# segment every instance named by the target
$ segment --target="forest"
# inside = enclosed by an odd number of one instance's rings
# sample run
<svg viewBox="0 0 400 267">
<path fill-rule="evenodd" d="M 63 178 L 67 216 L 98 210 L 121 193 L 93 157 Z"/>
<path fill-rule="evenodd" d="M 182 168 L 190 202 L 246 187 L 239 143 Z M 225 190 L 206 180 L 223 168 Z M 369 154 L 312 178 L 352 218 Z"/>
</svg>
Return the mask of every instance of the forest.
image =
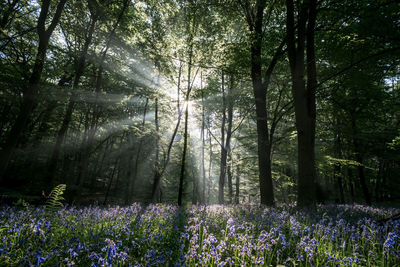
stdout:
<svg viewBox="0 0 400 267">
<path fill-rule="evenodd" d="M 214 266 L 235 265 L 286 266 L 400 266 L 400 2 L 392 0 L 59 0 L 0 0 L 0 215 L 0 265 L 130 266 Z"/>
</svg>

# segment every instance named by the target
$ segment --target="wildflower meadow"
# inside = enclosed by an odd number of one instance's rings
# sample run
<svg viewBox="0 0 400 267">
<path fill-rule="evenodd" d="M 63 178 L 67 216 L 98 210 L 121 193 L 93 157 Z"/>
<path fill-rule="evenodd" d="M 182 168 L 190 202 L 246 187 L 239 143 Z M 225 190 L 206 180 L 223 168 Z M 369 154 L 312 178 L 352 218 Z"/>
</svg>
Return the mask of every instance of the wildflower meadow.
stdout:
<svg viewBox="0 0 400 267">
<path fill-rule="evenodd" d="M 400 220 L 379 221 L 400 211 L 392 208 L 376 208 L 357 205 L 321 205 L 312 210 L 298 209 L 290 205 L 271 208 L 249 205 L 224 206 L 220 205 L 196 206 L 182 208 L 172 205 L 150 205 L 134 204 L 126 207 L 65 207 L 57 211 L 49 211 L 40 207 L 19 208 L 7 206 L 3 206 L 0 211 L 0 266 L 7 266 L 255 266 L 400 266 Z"/>
</svg>

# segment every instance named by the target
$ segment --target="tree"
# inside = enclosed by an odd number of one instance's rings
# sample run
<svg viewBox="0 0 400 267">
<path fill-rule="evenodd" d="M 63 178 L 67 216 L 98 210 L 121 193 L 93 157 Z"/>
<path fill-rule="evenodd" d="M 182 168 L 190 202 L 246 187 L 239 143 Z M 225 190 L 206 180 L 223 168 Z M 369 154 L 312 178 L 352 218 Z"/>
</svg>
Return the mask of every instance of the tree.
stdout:
<svg viewBox="0 0 400 267">
<path fill-rule="evenodd" d="M 95 0 L 89 0 L 88 3 L 88 7 L 90 11 L 90 15 L 91 19 L 85 37 L 84 45 L 76 67 L 72 88 L 74 91 L 72 92 L 68 102 L 64 117 L 62 123 L 58 132 L 51 157 L 49 161 L 49 165 L 46 176 L 45 182 L 51 186 L 53 182 L 54 175 L 56 174 L 57 163 L 61 152 L 61 146 L 65 138 L 72 116 L 78 96 L 76 91 L 78 87 L 86 66 L 86 60 L 88 53 L 89 46 L 91 45 L 92 40 L 95 29 L 95 26 L 98 20 L 99 16 L 99 6 Z"/>
<path fill-rule="evenodd" d="M 234 84 L 233 76 L 230 77 L 230 83 L 226 94 L 225 86 L 224 73 L 222 72 L 221 86 L 222 92 L 222 112 L 221 135 L 221 139 L 220 144 L 221 148 L 220 169 L 219 183 L 218 192 L 218 200 L 220 204 L 224 204 L 224 189 L 226 174 L 228 174 L 228 179 L 231 179 L 230 166 L 227 166 L 228 158 L 230 155 L 232 131 L 233 115 L 233 97 L 232 93 Z M 228 191 L 232 193 L 232 180 L 228 181 L 228 189 L 231 191 Z M 226 121 L 228 125 L 226 131 L 226 137 L 225 134 Z M 232 194 L 230 195 L 230 203 L 232 200 Z"/>
<path fill-rule="evenodd" d="M 287 0 L 283 1 L 245 0 L 215 2 L 206 0 L 138 0 L 131 6 L 129 0 L 108 1 L 67 1 L 60 12 L 60 1 L 46 1 L 6 0 L 0 7 L 0 133 L 1 157 L 12 147 L 13 155 L 3 176 L 8 178 L 0 189 L 10 203 L 19 198 L 37 200 L 42 190 L 56 183 L 67 184 L 66 198 L 71 202 L 78 197 L 80 204 L 91 203 L 100 198 L 106 204 L 128 204 L 134 201 L 153 202 L 206 203 L 238 203 L 255 202 L 267 205 L 298 200 L 299 207 L 327 201 L 370 203 L 398 199 L 399 147 L 399 49 L 398 12 L 400 4 L 395 1 L 350 0 L 346 1 Z M 41 67 L 40 78 L 33 75 Z M 57 12 L 61 13 L 59 21 L 55 22 Z"/>
<path fill-rule="evenodd" d="M 274 5 L 268 6 L 268 12 L 264 12 L 267 6 L 267 1 L 263 0 L 258 0 L 254 5 L 254 10 L 249 1 L 238 1 L 245 12 L 246 18 L 250 32 L 251 72 L 254 100 L 255 100 L 256 112 L 257 138 L 259 178 L 261 203 L 267 205 L 274 205 L 274 194 L 272 181 L 271 162 L 272 140 L 274 131 L 273 128 L 269 129 L 268 122 L 269 116 L 267 110 L 267 92 L 270 85 L 271 77 L 279 58 L 283 52 L 284 40 L 279 44 L 266 68 L 264 75 L 262 74 L 263 60 L 263 42 L 265 33 L 263 31 L 265 17 L 271 16 Z M 274 116 L 276 120 L 273 125 L 279 121 L 279 116 L 275 112 Z M 278 102 L 277 107 L 281 104 Z"/>
<path fill-rule="evenodd" d="M 42 3 L 36 29 L 39 37 L 39 43 L 34 66 L 27 85 L 23 93 L 23 99 L 18 116 L 15 121 L 9 133 L 4 146 L 0 154 L 0 181 L 3 181 L 5 172 L 14 150 L 18 143 L 20 137 L 26 126 L 26 124 L 31 113 L 35 107 L 39 84 L 43 69 L 47 51 L 49 40 L 60 19 L 62 11 L 67 0 L 60 0 L 57 5 L 56 10 L 47 29 L 46 28 L 46 20 L 48 16 L 50 8 L 50 0 L 44 0 Z"/>
<path fill-rule="evenodd" d="M 295 12 L 293 0 L 286 0 L 287 18 L 286 22 L 287 36 L 287 49 L 291 73 L 292 89 L 295 111 L 297 135 L 298 139 L 298 199 L 297 206 L 302 206 L 313 205 L 316 200 L 315 186 L 316 180 L 315 157 L 315 131 L 316 111 L 315 94 L 317 83 L 317 79 L 314 40 L 316 16 L 317 11 L 316 6 L 317 4 L 315 0 L 306 0 L 297 2 L 300 7 L 297 24 L 297 32 L 295 25 Z M 304 59 L 305 51 L 307 59 L 305 63 Z"/>
<path fill-rule="evenodd" d="M 87 140 L 84 145 L 82 156 L 79 166 L 79 170 L 78 179 L 77 183 L 78 187 L 75 198 L 79 200 L 81 196 L 83 184 L 86 178 L 88 165 L 88 162 L 92 147 L 99 117 L 100 115 L 100 110 L 99 97 L 101 92 L 103 75 L 104 69 L 104 64 L 106 57 L 108 51 L 118 26 L 120 24 L 125 12 L 129 5 L 129 0 L 124 0 L 123 5 L 109 34 L 105 45 L 101 53 L 100 59 L 98 65 L 98 69 L 96 78 L 95 91 L 95 100 L 93 105 L 93 109 L 89 129 L 87 135 Z"/>
<path fill-rule="evenodd" d="M 187 68 L 187 86 L 185 95 L 184 110 L 184 119 L 183 148 L 180 173 L 178 193 L 178 204 L 180 207 L 183 203 L 183 184 L 185 179 L 186 165 L 186 159 L 188 139 L 188 128 L 189 110 L 189 106 L 192 88 L 193 88 L 193 82 L 194 78 L 192 76 L 193 51 L 194 45 L 193 43 L 197 28 L 196 17 L 197 12 L 196 7 L 193 2 L 189 2 L 186 10 L 187 14 L 186 23 L 187 40 L 186 38 L 188 59 Z"/>
</svg>

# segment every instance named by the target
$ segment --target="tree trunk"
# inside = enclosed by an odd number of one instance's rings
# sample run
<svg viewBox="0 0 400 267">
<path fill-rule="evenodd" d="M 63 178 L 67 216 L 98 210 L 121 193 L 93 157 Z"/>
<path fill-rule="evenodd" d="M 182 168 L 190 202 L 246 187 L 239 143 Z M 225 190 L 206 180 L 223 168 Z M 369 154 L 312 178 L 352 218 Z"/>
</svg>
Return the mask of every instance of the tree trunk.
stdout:
<svg viewBox="0 0 400 267">
<path fill-rule="evenodd" d="M 252 35 L 251 40 L 251 72 L 253 92 L 255 101 L 256 109 L 257 141 L 258 164 L 259 172 L 259 180 L 261 204 L 272 206 L 274 205 L 274 194 L 273 189 L 271 168 L 270 149 L 271 146 L 269 138 L 268 121 L 268 117 L 266 103 L 267 90 L 272 72 L 277 62 L 282 46 L 279 47 L 266 71 L 264 83 L 262 79 L 262 56 L 263 26 L 264 10 L 266 6 L 266 0 L 257 0 L 255 7 L 255 14 L 246 1 L 243 7 L 246 14 L 246 18 Z"/>
<path fill-rule="evenodd" d="M 180 110 L 179 103 L 180 85 L 182 69 L 180 64 L 178 79 L 177 93 L 178 99 L 177 105 L 178 115 L 178 120 L 168 146 L 166 158 L 163 164 L 163 169 L 159 172 L 155 174 L 157 174 L 154 178 L 153 186 L 152 191 L 152 203 L 156 203 L 161 200 L 161 195 L 159 199 L 157 193 L 157 192 L 161 192 L 160 187 L 160 185 L 161 179 L 168 165 L 170 158 L 170 154 L 173 144 L 175 138 L 179 127 L 182 115 L 182 113 Z"/>
<path fill-rule="evenodd" d="M 184 111 L 185 109 L 185 116 L 184 137 L 184 141 L 182 157 L 181 166 L 179 185 L 178 192 L 178 205 L 182 207 L 183 201 L 183 183 L 185 178 L 186 160 L 187 147 L 188 137 L 188 125 L 189 107 L 190 95 L 192 87 L 191 84 L 191 74 L 193 50 L 193 46 L 192 41 L 193 41 L 193 37 L 190 33 L 189 40 L 189 52 L 188 73 L 187 90 L 185 100 Z"/>
<path fill-rule="evenodd" d="M 356 123 L 356 119 L 354 114 L 351 114 L 351 119 L 353 139 L 353 143 L 356 161 L 360 164 L 357 167 L 358 174 L 364 197 L 365 201 L 367 205 L 371 205 L 372 203 L 370 194 L 367 186 L 365 174 L 364 172 L 363 157 L 360 150 L 360 145 L 357 138 L 358 132 Z"/>
<path fill-rule="evenodd" d="M 51 125 L 50 121 L 53 114 L 54 109 L 56 109 L 58 105 L 58 100 L 56 99 L 50 99 L 47 104 L 45 110 L 43 110 L 42 115 L 39 115 L 39 118 L 42 117 L 40 120 L 41 120 L 40 124 L 34 138 L 35 145 L 34 146 L 38 147 L 40 144 L 43 138 L 48 131 L 51 127 Z M 57 85 L 57 86 L 62 87 L 64 87 L 66 83 L 68 83 L 72 81 L 73 77 L 73 75 L 69 74 L 64 74 L 60 79 Z"/>
<path fill-rule="evenodd" d="M 376 179 L 375 190 L 375 199 L 377 203 L 381 201 L 382 200 L 381 195 L 381 184 L 383 180 L 385 164 L 385 159 L 381 158 L 379 158 L 378 163 L 379 161 L 378 171 Z"/>
<path fill-rule="evenodd" d="M 193 167 L 192 170 L 193 187 L 192 198 L 192 203 L 193 205 L 197 205 L 199 201 L 199 181 L 198 181 Z"/>
<path fill-rule="evenodd" d="M 157 185 L 158 186 L 152 189 L 156 190 L 153 192 L 154 196 L 154 200 L 155 198 L 158 203 L 160 200 L 160 183 L 161 173 L 159 159 L 159 153 L 160 149 L 159 146 L 160 134 L 159 129 L 158 108 L 158 98 L 156 98 L 155 103 L 155 117 L 156 137 L 155 159 L 154 174 L 154 181 L 153 185 Z M 160 66 L 158 60 L 157 62 L 156 60 L 155 65 L 158 70 L 158 75 L 157 80 L 156 87 L 159 87 L 160 83 Z"/>
<path fill-rule="evenodd" d="M 233 94 L 234 80 L 232 75 L 230 78 L 230 85 L 228 89 L 227 102 L 227 111 L 228 119 L 227 117 L 228 123 L 226 139 L 225 150 L 227 151 L 229 163 L 227 165 L 228 185 L 228 189 L 229 203 L 233 204 L 232 203 L 233 199 L 232 177 L 232 171 L 231 166 L 233 162 L 230 145 L 231 141 L 232 132 L 233 116 Z"/>
<path fill-rule="evenodd" d="M 35 145 L 37 146 L 41 143 L 42 139 L 47 132 L 50 128 L 50 123 L 49 123 L 53 110 L 57 107 L 58 103 L 56 100 L 52 100 L 48 102 L 48 103 L 45 110 L 43 112 L 43 117 L 39 126 L 38 129 L 37 133 L 35 135 Z"/>
<path fill-rule="evenodd" d="M 229 203 L 232 204 L 233 202 L 233 186 L 232 181 L 233 177 L 232 170 L 232 158 L 230 154 L 227 166 L 227 170 L 228 186 L 228 195 Z"/>
<path fill-rule="evenodd" d="M 221 133 L 221 148 L 220 169 L 219 181 L 218 194 L 218 203 L 220 204 L 224 204 L 224 189 L 226 169 L 227 155 L 227 151 L 225 145 L 225 134 L 226 112 L 226 101 L 224 79 L 224 75 L 222 71 L 222 82 L 221 86 L 222 90 L 222 112 Z"/>
<path fill-rule="evenodd" d="M 104 150 L 101 157 L 101 160 L 98 160 L 96 166 L 93 171 L 93 174 L 91 179 L 91 183 L 90 187 L 92 190 L 95 189 L 97 178 L 97 177 L 102 175 L 103 171 L 103 168 L 106 156 L 110 154 L 108 153 L 111 152 L 110 146 L 111 148 L 113 144 L 112 140 L 108 140 L 106 143 Z"/>
<path fill-rule="evenodd" d="M 159 187 L 160 172 L 159 167 L 160 169 L 159 158 L 159 134 L 160 136 L 159 130 L 158 111 L 158 98 L 156 98 L 155 101 L 155 117 L 154 122 L 155 120 L 156 134 L 156 139 L 155 156 L 154 175 L 154 181 L 158 183 L 158 185 L 156 191 L 152 193 L 154 193 L 154 197 L 157 201 L 158 203 L 159 199 L 159 191 L 160 185 Z"/>
<path fill-rule="evenodd" d="M 239 204 L 240 190 L 240 154 L 238 157 L 236 168 L 236 176 L 235 193 L 235 204 Z"/>
<path fill-rule="evenodd" d="M 124 189 L 124 203 L 125 205 L 129 205 L 130 198 L 132 193 L 131 189 L 133 181 L 132 182 L 133 176 L 133 170 L 132 166 L 134 155 L 133 150 L 134 152 L 134 144 L 133 140 L 132 133 L 131 134 L 128 138 L 128 157 L 126 166 L 127 170 L 126 175 L 126 185 Z"/>
<path fill-rule="evenodd" d="M 89 162 L 89 158 L 92 151 L 92 146 L 94 138 L 95 130 L 97 126 L 97 122 L 93 122 L 96 124 L 91 124 L 90 128 L 88 129 L 83 141 L 82 142 L 82 147 L 84 148 L 81 154 L 81 156 L 78 167 L 79 172 L 78 170 L 77 190 L 75 195 L 75 199 L 78 203 L 80 201 L 82 192 L 86 178 Z M 85 141 L 86 138 L 86 143 Z"/>
<path fill-rule="evenodd" d="M 208 199 L 207 203 L 210 204 L 210 198 L 211 190 L 212 180 L 211 176 L 212 170 L 212 154 L 213 156 L 212 143 L 211 135 L 209 132 L 208 136 L 209 142 L 209 150 L 210 148 L 209 155 L 209 159 L 208 176 L 208 191 L 207 193 Z M 210 127 L 210 116 L 208 116 L 207 126 L 208 124 Z"/>
<path fill-rule="evenodd" d="M 188 97 L 187 97 L 185 109 L 185 118 L 184 116 L 185 121 L 184 128 L 184 140 L 182 156 L 180 176 L 178 194 L 178 205 L 182 207 L 183 201 L 183 183 L 185 178 L 186 160 L 187 147 L 188 133 L 188 114 L 189 116 L 188 109 Z"/>
<path fill-rule="evenodd" d="M 314 39 L 314 35 L 316 15 L 316 0 L 312 0 L 304 1 L 301 5 L 298 17 L 297 28 L 297 38 L 295 38 L 295 25 L 294 18 L 295 14 L 293 0 L 286 0 L 287 14 L 286 26 L 287 32 L 287 48 L 291 72 L 292 88 L 292 93 L 294 101 L 296 125 L 298 141 L 298 200 L 297 205 L 301 207 L 315 204 L 316 200 L 316 190 L 315 147 L 315 127 L 316 109 L 315 105 L 316 73 Z M 305 48 L 307 52 L 307 63 L 304 62 Z M 305 69 L 307 66 L 307 77 L 305 81 Z"/>
<path fill-rule="evenodd" d="M 78 96 L 77 92 L 73 91 L 69 99 L 67 107 L 63 120 L 62 124 L 57 134 L 56 141 L 54 145 L 51 157 L 49 161 L 47 173 L 45 180 L 47 184 L 52 184 L 56 169 L 57 169 L 57 164 L 61 150 L 61 146 L 65 138 L 65 136 L 72 118 L 73 113 L 75 104 Z M 93 16 L 85 41 L 84 45 L 76 70 L 72 89 L 76 90 L 79 84 L 81 76 L 82 76 L 85 69 L 86 58 L 88 51 L 93 35 L 97 18 L 96 16 Z"/>
<path fill-rule="evenodd" d="M 119 157 L 117 157 L 115 161 L 113 169 L 111 175 L 110 179 L 106 192 L 103 204 L 104 206 L 107 202 L 109 194 L 112 184 L 115 172 L 117 168 L 119 161 Z"/>
<path fill-rule="evenodd" d="M 388 199 L 387 193 L 387 189 L 386 189 L 387 187 L 386 176 L 384 172 L 382 176 L 381 189 L 381 193 L 380 197 L 381 201 L 384 201 Z M 393 165 L 393 162 L 392 163 Z"/>
<path fill-rule="evenodd" d="M 353 181 L 353 173 L 351 167 L 348 167 L 347 169 L 349 182 L 350 192 L 352 203 L 355 203 L 355 197 Z"/>
<path fill-rule="evenodd" d="M 184 139 L 184 144 L 182 156 L 180 175 L 178 193 L 178 205 L 182 207 L 183 201 L 183 186 L 185 178 L 186 168 L 186 158 L 188 138 L 188 123 L 189 107 L 190 95 L 192 88 L 191 74 L 193 57 L 194 35 L 197 26 L 196 21 L 196 8 L 189 8 L 189 12 L 186 19 L 188 19 L 186 22 L 186 29 L 188 33 L 187 42 L 188 54 L 189 58 L 188 62 L 187 89 L 186 93 L 184 111 L 185 109 L 185 116 Z M 189 0 L 189 7 L 193 5 Z"/>
<path fill-rule="evenodd" d="M 102 80 L 104 69 L 104 64 L 108 49 L 110 48 L 112 39 L 119 24 L 122 19 L 123 15 L 129 4 L 130 0 L 124 0 L 122 9 L 114 25 L 109 35 L 101 57 L 99 62 L 99 66 L 96 80 L 95 93 L 95 100 L 93 106 L 93 111 L 91 120 L 91 124 L 88 132 L 87 141 L 84 146 L 84 150 L 83 157 L 80 163 L 80 171 L 78 177 L 78 189 L 75 196 L 78 201 L 81 196 L 82 189 L 86 178 L 89 160 L 90 155 L 92 147 L 94 141 L 94 137 L 97 129 L 98 120 L 100 115 L 100 106 L 98 102 L 100 96 L 102 84 Z"/>
<path fill-rule="evenodd" d="M 339 200 L 342 205 L 345 202 L 344 197 L 343 182 L 342 180 L 341 167 L 340 163 L 336 162 L 335 161 L 334 170 L 334 180 L 337 183 L 339 191 Z M 339 133 L 338 135 L 336 132 L 335 136 L 334 149 L 335 157 L 336 159 L 340 159 L 341 157 L 341 145 Z"/>
<path fill-rule="evenodd" d="M 143 144 L 143 139 L 140 139 L 136 156 L 135 161 L 135 163 L 132 177 L 131 178 L 131 187 L 129 190 L 130 194 L 132 194 L 134 189 L 134 184 L 137 178 L 138 171 L 139 167 L 139 159 L 141 155 L 141 152 Z M 146 116 L 149 99 L 147 97 L 146 100 L 143 113 L 143 117 L 142 121 L 141 130 L 143 131 L 145 126 Z M 132 200 L 131 196 L 129 196 L 128 201 L 129 202 L 133 201 Z"/>
<path fill-rule="evenodd" d="M 51 35 L 59 21 L 63 9 L 66 2 L 66 0 L 59 0 L 56 11 L 47 29 L 45 28 L 46 20 L 49 10 L 50 4 L 50 0 L 43 0 L 42 3 L 40 13 L 37 24 L 37 32 L 39 36 L 39 44 L 34 66 L 28 84 L 23 93 L 23 99 L 21 107 L 16 120 L 11 129 L 7 138 L 4 146 L 0 154 L 0 182 L 4 181 L 4 175 L 7 168 L 13 152 L 18 144 L 19 139 L 26 126 L 28 119 L 36 104 L 38 91 L 38 87 L 43 69 L 44 63 L 46 58 L 46 54 L 49 41 Z"/>
<path fill-rule="evenodd" d="M 205 160 L 205 130 L 204 132 L 205 126 L 205 115 L 204 96 L 204 91 L 202 83 L 203 79 L 202 76 L 202 72 L 201 75 L 201 81 L 200 79 L 201 85 L 201 93 L 202 113 L 202 117 L 201 136 L 202 145 L 201 148 L 201 162 L 202 182 L 202 204 L 206 204 L 206 198 L 205 194 L 206 184 L 206 179 Z"/>
</svg>

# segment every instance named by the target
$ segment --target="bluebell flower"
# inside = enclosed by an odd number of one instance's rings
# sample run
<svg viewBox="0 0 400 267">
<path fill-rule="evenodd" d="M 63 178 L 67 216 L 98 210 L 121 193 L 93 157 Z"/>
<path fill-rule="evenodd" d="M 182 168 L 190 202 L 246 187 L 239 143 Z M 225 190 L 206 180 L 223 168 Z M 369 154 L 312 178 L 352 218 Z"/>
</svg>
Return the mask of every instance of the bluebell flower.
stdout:
<svg viewBox="0 0 400 267">
<path fill-rule="evenodd" d="M 340 246 L 340 248 L 345 249 L 346 245 L 346 241 L 344 239 L 342 243 Z"/>
<path fill-rule="evenodd" d="M 44 257 L 38 256 L 36 261 L 36 265 L 34 266 L 38 266 L 46 260 L 46 258 Z"/>
</svg>

